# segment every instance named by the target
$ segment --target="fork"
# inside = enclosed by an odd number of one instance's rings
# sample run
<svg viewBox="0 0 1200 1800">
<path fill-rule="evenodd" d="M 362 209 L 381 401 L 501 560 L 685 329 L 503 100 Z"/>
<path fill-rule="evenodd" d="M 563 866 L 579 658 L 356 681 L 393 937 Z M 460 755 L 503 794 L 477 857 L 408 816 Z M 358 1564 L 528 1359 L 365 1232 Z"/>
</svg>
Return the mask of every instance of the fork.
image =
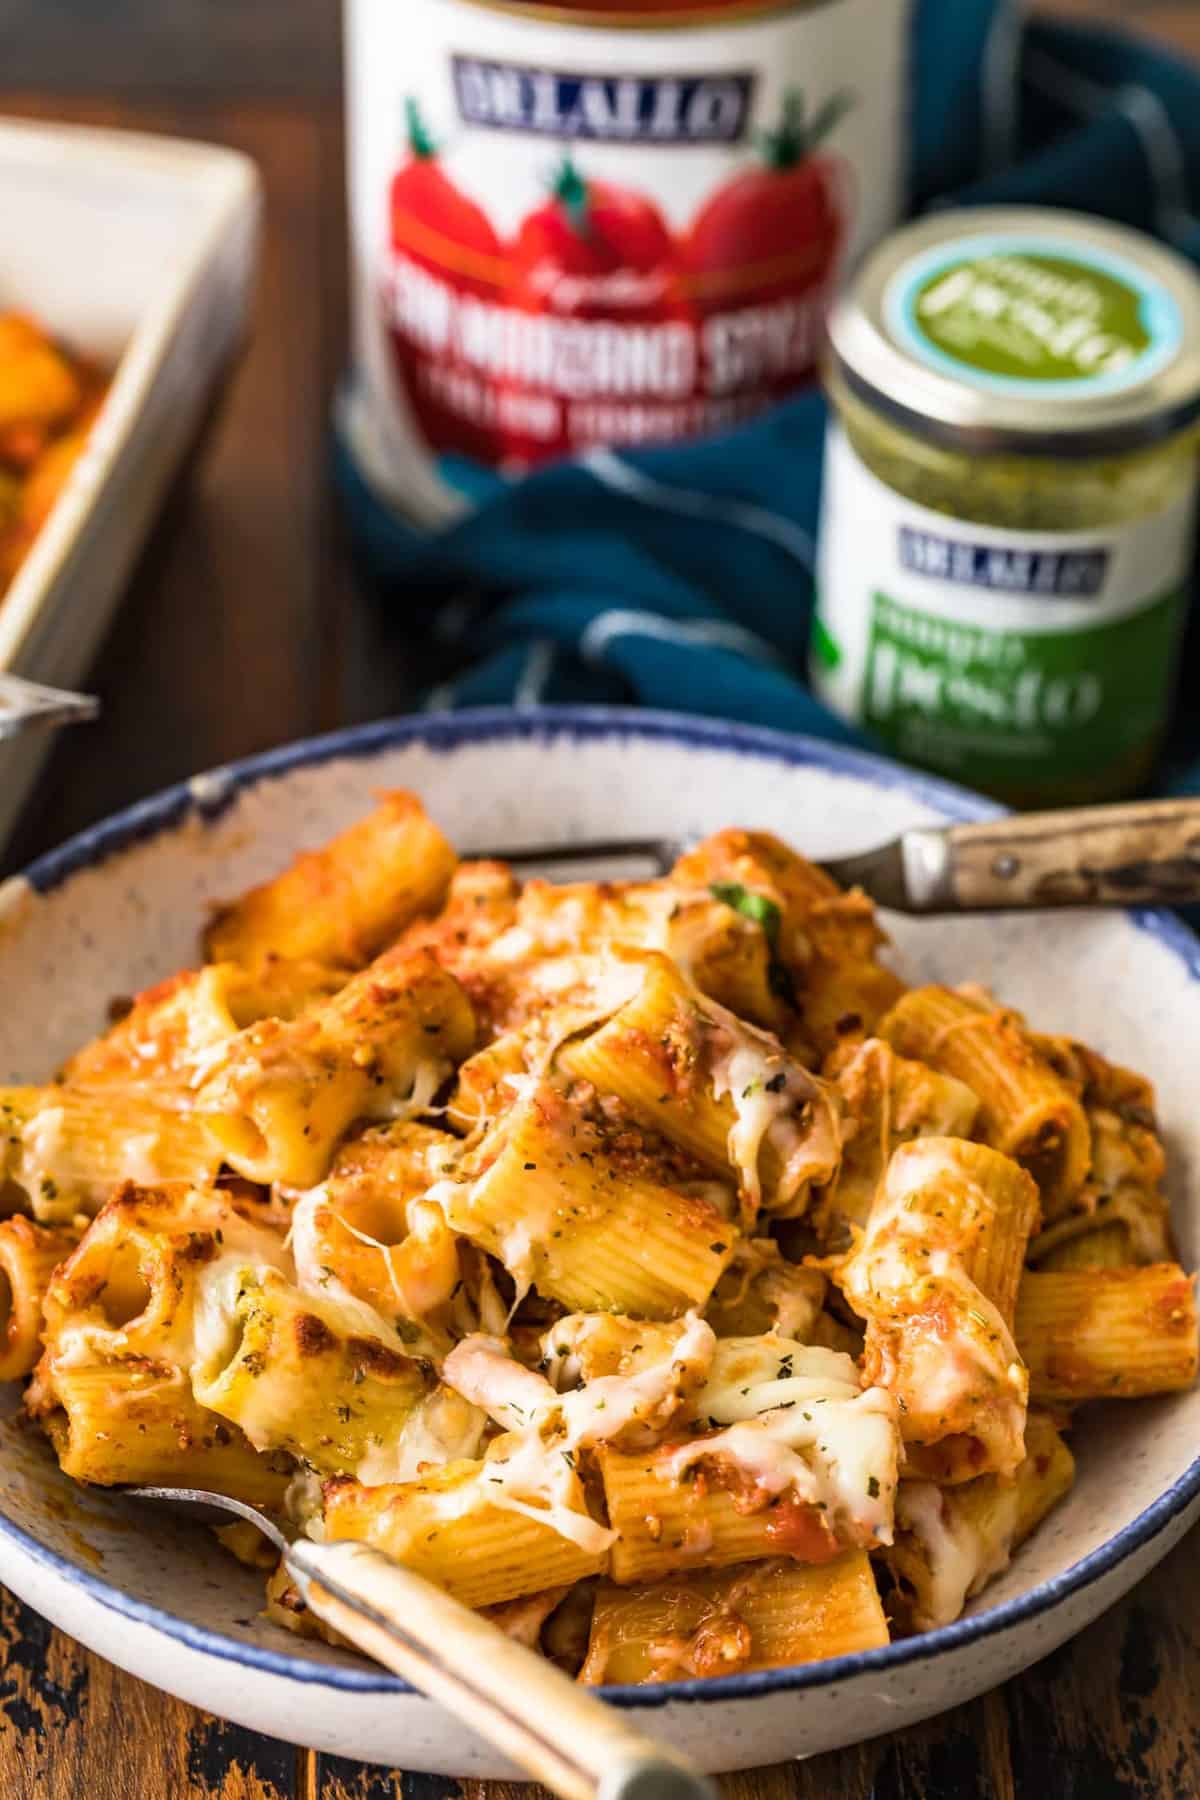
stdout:
<svg viewBox="0 0 1200 1800">
<path fill-rule="evenodd" d="M 678 1753 L 630 1728 L 620 1715 L 548 1662 L 414 1572 L 361 1542 L 289 1541 L 270 1518 L 241 1501 L 205 1490 L 150 1487 L 125 1488 L 126 1496 L 170 1506 L 205 1523 L 219 1523 L 232 1514 L 255 1525 L 279 1551 L 309 1610 L 367 1654 L 419 1687 L 564 1800 L 719 1800 L 715 1786 Z"/>
<path fill-rule="evenodd" d="M 94 697 L 43 685 L 9 673 L 0 673 L 0 741 L 16 737 L 34 726 L 54 726 L 90 721 L 99 715 L 99 701 Z"/>
<path fill-rule="evenodd" d="M 1146 801 L 1019 815 L 939 827 L 915 827 L 877 848 L 822 860 L 821 866 L 842 886 L 858 886 L 881 905 L 910 914 L 945 914 L 977 911 L 1141 904 L 1179 905 L 1200 901 L 1200 799 Z M 500 860 L 524 869 L 581 875 L 590 868 L 608 873 L 664 875 L 695 840 L 659 837 L 472 851 L 471 856 Z"/>
</svg>

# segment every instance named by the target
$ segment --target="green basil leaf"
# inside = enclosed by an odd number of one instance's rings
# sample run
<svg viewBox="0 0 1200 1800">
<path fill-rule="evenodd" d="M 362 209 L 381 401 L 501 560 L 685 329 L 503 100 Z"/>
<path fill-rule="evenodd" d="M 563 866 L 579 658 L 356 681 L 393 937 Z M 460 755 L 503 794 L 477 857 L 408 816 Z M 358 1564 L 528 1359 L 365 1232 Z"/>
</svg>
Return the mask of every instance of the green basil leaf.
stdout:
<svg viewBox="0 0 1200 1800">
<path fill-rule="evenodd" d="M 782 915 L 777 904 L 765 896 L 749 890 L 739 883 L 714 882 L 710 884 L 710 893 L 717 899 L 762 928 L 770 947 L 774 950 L 778 942 Z"/>
</svg>

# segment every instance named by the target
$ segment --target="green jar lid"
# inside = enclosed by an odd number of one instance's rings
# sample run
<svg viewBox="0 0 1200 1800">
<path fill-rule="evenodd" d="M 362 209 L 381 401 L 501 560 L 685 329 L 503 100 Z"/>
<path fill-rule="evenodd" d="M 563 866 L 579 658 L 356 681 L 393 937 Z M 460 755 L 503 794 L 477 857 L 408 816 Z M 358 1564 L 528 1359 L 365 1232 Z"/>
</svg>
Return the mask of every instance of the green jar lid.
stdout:
<svg viewBox="0 0 1200 1800">
<path fill-rule="evenodd" d="M 964 450 L 1026 454 L 1109 455 L 1173 437 L 1200 415 L 1200 278 L 1185 260 L 1138 232 L 1089 216 L 1048 208 L 981 208 L 944 211 L 894 233 L 868 257 L 832 315 L 829 338 L 834 369 L 860 397 L 917 434 Z"/>
</svg>

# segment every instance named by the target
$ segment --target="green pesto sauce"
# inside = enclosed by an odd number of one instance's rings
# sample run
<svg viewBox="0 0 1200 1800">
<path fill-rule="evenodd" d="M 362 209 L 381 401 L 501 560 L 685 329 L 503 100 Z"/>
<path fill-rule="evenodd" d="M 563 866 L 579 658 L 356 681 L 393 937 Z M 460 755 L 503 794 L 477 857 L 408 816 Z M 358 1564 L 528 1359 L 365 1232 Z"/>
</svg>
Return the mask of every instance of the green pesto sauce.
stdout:
<svg viewBox="0 0 1200 1800">
<path fill-rule="evenodd" d="M 1197 431 L 1190 430 L 1159 445 L 1116 456 L 1084 458 L 961 452 L 934 445 L 872 412 L 832 374 L 828 387 L 854 449 L 873 474 L 901 497 L 951 517 L 1004 529 L 1070 532 L 1127 524 L 1154 515 L 1173 502 L 1195 477 Z"/>
</svg>

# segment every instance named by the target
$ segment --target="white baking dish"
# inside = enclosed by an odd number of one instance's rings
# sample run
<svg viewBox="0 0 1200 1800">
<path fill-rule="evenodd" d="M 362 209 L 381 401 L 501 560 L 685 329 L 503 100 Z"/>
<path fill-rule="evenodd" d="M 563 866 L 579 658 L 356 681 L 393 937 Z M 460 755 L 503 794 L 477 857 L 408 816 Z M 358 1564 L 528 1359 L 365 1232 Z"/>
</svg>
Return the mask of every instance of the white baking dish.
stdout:
<svg viewBox="0 0 1200 1800">
<path fill-rule="evenodd" d="M 250 160 L 224 148 L 130 133 L 0 119 L 0 190 L 3 200 L 0 240 L 0 309 L 29 311 L 72 345 L 116 371 L 90 440 L 42 532 L 0 603 L 0 668 L 50 684 L 73 688 L 83 683 L 146 532 L 199 421 L 209 393 L 244 329 L 258 236 L 259 182 Z M 0 843 L 8 835 L 49 745 L 48 733 L 35 732 L 0 749 Z"/>
</svg>

